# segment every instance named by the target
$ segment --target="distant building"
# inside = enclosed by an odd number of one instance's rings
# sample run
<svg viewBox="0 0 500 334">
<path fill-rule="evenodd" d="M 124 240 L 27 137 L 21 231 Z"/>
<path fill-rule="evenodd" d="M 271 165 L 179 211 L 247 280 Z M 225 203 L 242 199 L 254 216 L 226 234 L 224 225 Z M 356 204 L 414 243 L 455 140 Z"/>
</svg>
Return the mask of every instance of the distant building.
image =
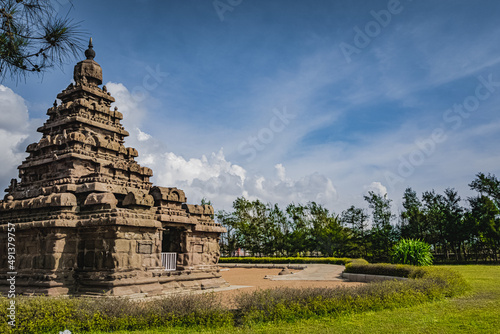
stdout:
<svg viewBox="0 0 500 334">
<path fill-rule="evenodd" d="M 149 179 L 153 175 L 151 169 L 141 166 L 134 160 L 138 155 L 137 149 L 124 147 L 124 138 L 129 135 L 120 122 L 123 116 L 116 108 L 111 109 L 111 103 L 116 101 L 102 84 L 102 68 L 94 61 L 95 53 L 91 42 L 85 53 L 86 58 L 74 67 L 74 82 L 56 96 L 63 102 L 48 109 L 49 118 L 37 131 L 43 134 L 39 142 L 27 146 L 28 158 L 18 167 L 20 182 L 13 179 L 5 197 L 0 203 L 0 262 L 2 270 L 0 274 L 0 292 L 9 291 L 8 272 L 16 272 L 16 293 L 59 295 L 117 295 L 138 296 L 159 295 L 177 289 L 202 289 L 226 285 L 218 270 L 220 234 L 226 230 L 212 219 L 214 212 L 210 205 L 186 205 L 186 196 L 181 189 L 153 186 Z M 15 246 L 15 264 L 9 260 L 7 248 L 9 235 Z"/>
</svg>

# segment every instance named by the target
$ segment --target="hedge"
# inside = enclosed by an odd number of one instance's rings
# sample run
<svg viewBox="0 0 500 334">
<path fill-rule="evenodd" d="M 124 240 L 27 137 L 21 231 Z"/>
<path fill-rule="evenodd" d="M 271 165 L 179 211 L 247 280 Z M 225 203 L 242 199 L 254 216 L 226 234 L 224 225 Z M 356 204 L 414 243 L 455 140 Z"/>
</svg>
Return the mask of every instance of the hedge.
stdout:
<svg viewBox="0 0 500 334">
<path fill-rule="evenodd" d="M 346 264 L 345 273 L 355 273 L 377 275 L 393 276 L 402 277 L 410 277 L 413 273 L 422 269 L 422 268 L 417 267 L 409 265 L 394 264 L 380 263 L 375 264 L 363 263 L 355 261 Z"/>
<path fill-rule="evenodd" d="M 354 260 L 350 258 L 320 257 L 322 258 L 314 257 L 221 257 L 218 263 L 248 263 L 259 264 L 263 263 L 276 264 L 299 264 L 303 263 L 318 264 L 333 264 L 344 265 Z"/>
</svg>

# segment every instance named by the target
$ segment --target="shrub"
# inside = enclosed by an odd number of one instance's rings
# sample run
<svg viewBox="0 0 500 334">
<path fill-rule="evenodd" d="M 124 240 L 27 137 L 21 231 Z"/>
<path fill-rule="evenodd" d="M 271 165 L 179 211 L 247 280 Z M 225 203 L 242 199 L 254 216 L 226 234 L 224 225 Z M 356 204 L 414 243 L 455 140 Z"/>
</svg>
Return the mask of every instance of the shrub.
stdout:
<svg viewBox="0 0 500 334">
<path fill-rule="evenodd" d="M 409 277 L 417 268 L 413 266 L 405 265 L 400 265 L 380 263 L 374 264 L 363 263 L 354 261 L 346 264 L 345 272 L 350 273 L 355 273 L 377 275 L 391 276 L 404 277 Z"/>
<path fill-rule="evenodd" d="M 253 263 L 258 264 L 262 263 L 277 264 L 288 264 L 292 263 L 295 264 L 308 263 L 331 264 L 338 264 L 343 265 L 353 260 L 348 258 L 323 257 L 319 258 L 311 257 L 221 257 L 218 263 Z"/>
<path fill-rule="evenodd" d="M 351 260 L 346 262 L 346 266 L 351 263 L 357 265 L 367 265 L 370 263 L 367 260 L 360 258 L 356 259 L 351 259 Z"/>
<path fill-rule="evenodd" d="M 201 326 L 211 328 L 226 326 L 234 324 L 233 314 L 227 309 L 223 307 L 219 296 L 213 293 L 201 294 L 175 295 L 156 300 L 142 301 L 136 301 L 123 298 L 58 298 L 41 296 L 37 297 L 16 297 L 16 327 L 12 329 L 7 324 L 7 318 L 2 311 L 7 309 L 6 305 L 10 301 L 6 298 L 0 298 L 0 317 L 0 332 L 5 333 L 57 333 L 66 329 L 72 332 L 104 331 L 109 332 L 119 330 L 137 330 L 167 326 L 187 327 L 192 326 Z"/>
<path fill-rule="evenodd" d="M 469 289 L 469 286 L 462 276 L 456 272 L 445 268 L 437 267 L 420 267 L 408 265 L 382 264 L 365 264 L 354 261 L 347 264 L 344 272 L 354 273 L 391 276 L 404 277 L 415 279 L 431 281 L 434 285 L 439 286 L 443 294 L 447 297 L 449 297 L 462 294 Z"/>
<path fill-rule="evenodd" d="M 431 252 L 430 245 L 421 240 L 409 239 L 401 239 L 394 247 L 392 259 L 392 263 L 406 264 L 418 266 L 425 266 L 432 265 L 433 259 Z"/>
<path fill-rule="evenodd" d="M 470 289 L 469 283 L 458 273 L 452 270 L 444 268 L 438 267 L 427 267 L 423 268 L 417 268 L 410 274 L 409 278 L 425 280 L 431 281 L 442 288 L 443 292 L 446 297 L 452 297 L 464 294 L 464 293 Z"/>
<path fill-rule="evenodd" d="M 404 307 L 415 305 L 430 301 L 460 294 L 464 292 L 467 286 L 459 274 L 444 270 L 430 270 L 423 272 L 416 270 L 420 278 L 401 281 L 388 281 L 378 282 L 352 287 L 320 288 L 304 288 L 300 289 L 288 288 L 277 288 L 269 290 L 259 290 L 238 295 L 236 301 L 242 316 L 242 322 L 248 324 L 271 321 L 285 321 L 314 316 L 337 315 L 345 313 L 353 313 L 391 308 Z"/>
</svg>

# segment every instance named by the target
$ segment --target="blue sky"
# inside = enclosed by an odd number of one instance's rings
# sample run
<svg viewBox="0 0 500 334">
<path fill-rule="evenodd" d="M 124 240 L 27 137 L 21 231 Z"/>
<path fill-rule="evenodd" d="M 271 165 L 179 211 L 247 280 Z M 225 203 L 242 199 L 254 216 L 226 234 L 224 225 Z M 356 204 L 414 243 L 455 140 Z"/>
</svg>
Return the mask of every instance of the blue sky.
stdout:
<svg viewBox="0 0 500 334">
<path fill-rule="evenodd" d="M 498 143 L 500 135 L 500 52 L 498 16 L 500 5 L 497 1 L 298 1 L 227 0 L 213 1 L 176 0 L 98 1 L 74 1 L 70 14 L 94 40 L 95 59 L 103 68 L 104 82 L 117 100 L 116 104 L 125 115 L 124 124 L 131 134 L 125 144 L 138 148 L 140 164 L 153 168 L 155 185 L 180 187 L 185 190 L 189 201 L 197 203 L 203 197 L 210 199 L 217 209 L 228 209 L 237 195 L 280 204 L 316 201 L 339 213 L 352 204 L 365 207 L 362 196 L 370 190 L 386 193 L 398 204 L 406 187 L 410 186 L 418 192 L 434 189 L 438 192 L 454 186 L 464 198 L 472 195 L 467 186 L 478 172 L 500 174 Z M 24 148 L 41 137 L 35 130 L 43 121 L 57 94 L 70 83 L 75 61 L 38 77 L 17 83 L 5 80 L 1 89 L 0 137 L 4 159 L 0 182 L 3 187 L 17 174 L 16 167 L 25 158 Z M 71 7 L 66 0 L 53 0 L 60 13 L 64 16 Z"/>
</svg>

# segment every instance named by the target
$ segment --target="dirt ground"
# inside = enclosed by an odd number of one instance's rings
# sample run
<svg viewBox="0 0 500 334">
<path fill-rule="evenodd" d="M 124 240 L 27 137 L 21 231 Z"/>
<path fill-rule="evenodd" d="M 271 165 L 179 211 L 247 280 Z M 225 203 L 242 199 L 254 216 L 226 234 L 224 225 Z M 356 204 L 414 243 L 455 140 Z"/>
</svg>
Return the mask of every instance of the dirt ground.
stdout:
<svg viewBox="0 0 500 334">
<path fill-rule="evenodd" d="M 254 291 L 258 289 L 266 289 L 278 287 L 289 287 L 293 288 L 308 287 L 325 287 L 348 286 L 355 286 L 363 283 L 354 282 L 336 281 L 334 280 L 330 281 L 286 280 L 272 280 L 263 278 L 267 275 L 277 275 L 282 269 L 241 268 L 231 268 L 228 270 L 221 270 L 222 277 L 232 286 L 247 286 L 243 288 L 218 292 L 222 297 L 224 304 L 229 305 L 233 305 L 233 297 L 242 292 L 247 292 Z M 290 270 L 295 273 L 300 270 Z"/>
</svg>

